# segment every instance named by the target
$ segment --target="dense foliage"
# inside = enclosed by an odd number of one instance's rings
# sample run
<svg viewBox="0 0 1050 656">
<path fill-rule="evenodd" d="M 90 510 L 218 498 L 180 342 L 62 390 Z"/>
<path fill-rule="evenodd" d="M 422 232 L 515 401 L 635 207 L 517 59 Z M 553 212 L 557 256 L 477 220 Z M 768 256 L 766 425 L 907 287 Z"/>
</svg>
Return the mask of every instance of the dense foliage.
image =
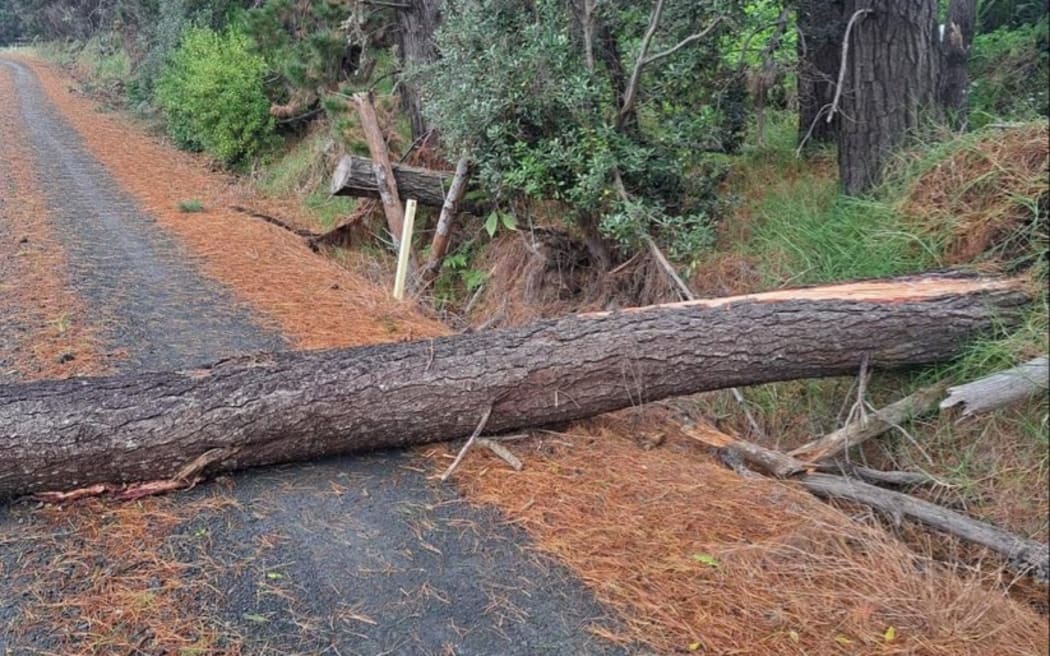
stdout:
<svg viewBox="0 0 1050 656">
<path fill-rule="evenodd" d="M 971 64 L 971 76 L 973 80 L 970 98 L 971 114 L 976 127 L 1000 118 L 1027 119 L 1050 115 L 1050 91 L 1046 82 L 1050 77 L 1050 24 L 1045 13 L 1037 22 L 1016 27 L 1002 27 L 991 32 L 977 35 L 974 41 Z"/>
<path fill-rule="evenodd" d="M 477 163 L 478 176 L 504 200 L 519 194 L 562 201 L 584 222 L 593 214 L 601 215 L 601 232 L 627 245 L 644 233 L 655 231 L 678 256 L 698 250 L 708 239 L 718 168 L 708 153 L 730 151 L 738 145 L 744 110 L 742 87 L 720 53 L 718 33 L 728 30 L 738 7 L 732 2 L 676 3 L 663 16 L 649 54 L 663 51 L 723 18 L 710 34 L 644 67 L 635 105 L 619 124 L 624 87 L 639 56 L 640 42 L 649 21 L 649 7 L 627 2 L 602 3 L 596 11 L 592 42 L 593 56 L 588 56 L 580 22 L 567 3 L 555 0 L 511 4 L 500 0 L 476 0 L 451 4 L 435 39 L 442 58 L 413 73 L 424 93 L 426 111 L 451 151 L 469 150 Z M 619 170 L 633 198 L 621 199 L 613 186 L 613 170 Z"/>
<path fill-rule="evenodd" d="M 269 101 L 263 90 L 263 79 L 266 73 L 265 61 L 252 51 L 250 38 L 233 29 L 220 33 L 207 28 L 195 28 L 187 31 L 157 83 L 156 96 L 168 119 L 169 132 L 182 147 L 204 151 L 229 164 L 240 163 L 257 154 L 270 143 L 275 123 L 269 113 Z"/>
</svg>

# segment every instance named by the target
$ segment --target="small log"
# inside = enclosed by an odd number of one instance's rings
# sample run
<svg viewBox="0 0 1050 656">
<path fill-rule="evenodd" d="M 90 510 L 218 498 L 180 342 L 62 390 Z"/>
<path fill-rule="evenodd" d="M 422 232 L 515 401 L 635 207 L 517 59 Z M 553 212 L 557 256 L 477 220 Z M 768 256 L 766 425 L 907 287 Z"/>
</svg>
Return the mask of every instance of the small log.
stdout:
<svg viewBox="0 0 1050 656">
<path fill-rule="evenodd" d="M 435 207 L 443 206 L 447 190 L 451 186 L 454 176 L 454 172 L 438 171 L 399 164 L 392 164 L 393 177 L 400 192 L 405 197 L 415 198 L 420 204 Z M 381 198 L 373 170 L 373 163 L 370 159 L 353 155 L 341 158 L 331 179 L 330 190 L 333 195 L 358 197 Z"/>
<path fill-rule="evenodd" d="M 1047 357 L 1043 356 L 1029 361 L 1021 365 L 962 385 L 949 388 L 947 397 L 940 404 L 941 410 L 962 406 L 961 418 L 966 418 L 978 414 L 995 410 L 1045 392 L 1050 381 L 1050 370 Z"/>
<path fill-rule="evenodd" d="M 458 213 L 460 204 L 466 191 L 469 174 L 469 160 L 465 154 L 458 161 L 452 182 L 444 201 L 432 241 L 430 257 L 428 262 L 423 271 L 423 281 L 428 284 L 437 277 L 448 248 L 452 223 Z"/>
<path fill-rule="evenodd" d="M 832 458 L 913 418 L 935 410 L 948 384 L 942 382 L 919 390 L 908 396 L 890 405 L 869 414 L 861 420 L 847 425 L 818 439 L 792 450 L 789 455 L 800 460 L 813 463 Z"/>
<path fill-rule="evenodd" d="M 888 490 L 864 482 L 830 474 L 814 473 L 802 476 L 799 481 L 809 491 L 817 496 L 860 503 L 896 518 L 909 518 L 942 532 L 984 547 L 1004 557 L 1011 571 L 1030 576 L 1040 582 L 1050 581 L 1050 546 L 1015 535 L 1000 528 L 904 493 Z"/>
</svg>

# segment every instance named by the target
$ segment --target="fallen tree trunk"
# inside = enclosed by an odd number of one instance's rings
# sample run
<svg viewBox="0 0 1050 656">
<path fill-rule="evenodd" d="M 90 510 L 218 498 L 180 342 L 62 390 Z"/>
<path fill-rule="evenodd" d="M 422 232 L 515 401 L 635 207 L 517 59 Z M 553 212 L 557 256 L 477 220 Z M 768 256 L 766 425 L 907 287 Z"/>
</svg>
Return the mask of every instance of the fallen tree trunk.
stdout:
<svg viewBox="0 0 1050 656">
<path fill-rule="evenodd" d="M 444 204 L 446 191 L 451 185 L 454 173 L 450 172 L 438 171 L 392 163 L 393 176 L 401 197 L 406 199 L 412 198 L 422 205 L 440 207 Z M 372 160 L 356 156 L 344 156 L 339 162 L 331 180 L 330 190 L 333 195 L 361 197 L 380 198 L 380 191 L 376 181 Z"/>
<path fill-rule="evenodd" d="M 1020 282 L 997 279 L 931 276 L 792 290 L 574 316 L 508 329 L 376 346 L 231 359 L 197 370 L 0 385 L 0 498 L 45 490 L 68 489 L 100 482 L 140 481 L 175 477 L 190 462 L 208 461 L 196 474 L 359 451 L 445 440 L 469 435 L 486 409 L 492 407 L 486 430 L 492 432 L 572 420 L 667 397 L 742 385 L 853 373 L 865 357 L 872 367 L 891 368 L 941 361 L 954 357 L 971 337 L 1013 321 L 1029 298 Z"/>
</svg>

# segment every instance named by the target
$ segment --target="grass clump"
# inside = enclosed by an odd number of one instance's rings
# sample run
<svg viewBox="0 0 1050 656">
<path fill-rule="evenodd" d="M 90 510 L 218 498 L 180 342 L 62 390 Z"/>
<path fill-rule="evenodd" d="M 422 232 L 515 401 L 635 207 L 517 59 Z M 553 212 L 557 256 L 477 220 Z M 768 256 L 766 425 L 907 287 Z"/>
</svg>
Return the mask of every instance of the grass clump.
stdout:
<svg viewBox="0 0 1050 656">
<path fill-rule="evenodd" d="M 201 212 L 205 209 L 203 203 L 198 199 L 188 199 L 179 201 L 178 208 L 182 213 L 196 213 Z"/>
</svg>

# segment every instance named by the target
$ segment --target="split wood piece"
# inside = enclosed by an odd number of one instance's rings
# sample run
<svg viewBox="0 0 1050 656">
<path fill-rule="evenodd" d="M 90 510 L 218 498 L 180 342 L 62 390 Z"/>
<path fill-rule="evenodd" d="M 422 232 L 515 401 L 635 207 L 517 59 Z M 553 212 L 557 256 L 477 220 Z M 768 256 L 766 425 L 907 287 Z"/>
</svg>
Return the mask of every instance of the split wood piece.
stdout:
<svg viewBox="0 0 1050 656">
<path fill-rule="evenodd" d="M 832 458 L 868 440 L 878 436 L 894 428 L 911 419 L 936 410 L 938 403 L 947 387 L 947 383 L 941 382 L 921 389 L 900 400 L 874 412 L 868 413 L 860 419 L 826 435 L 790 451 L 789 455 L 802 461 L 814 463 Z"/>
<path fill-rule="evenodd" d="M 452 224 L 457 214 L 467 187 L 467 182 L 469 178 L 469 159 L 465 154 L 458 161 L 451 185 L 445 197 L 432 241 L 430 258 L 423 271 L 423 283 L 428 284 L 438 276 L 447 251 L 450 238 Z"/>
<path fill-rule="evenodd" d="M 0 384 L 0 498 L 48 490 L 173 478 L 184 464 L 215 448 L 239 448 L 238 454 L 210 465 L 205 473 L 460 438 L 471 434 L 475 421 L 495 398 L 487 429 L 494 433 L 569 421 L 664 398 L 738 386 L 852 373 L 866 356 L 873 368 L 889 369 L 949 360 L 959 354 L 969 340 L 1017 320 L 1030 298 L 1021 280 L 934 275 L 790 290 L 570 316 L 517 327 L 363 347 L 239 357 L 189 371 L 132 373 L 106 377 Z"/>
<path fill-rule="evenodd" d="M 829 474 L 807 472 L 807 465 L 785 454 L 728 436 L 710 428 L 699 427 L 685 430 L 688 436 L 707 445 L 730 449 L 741 457 L 751 467 L 763 473 L 782 478 L 784 473 L 794 471 L 799 474 L 794 478 L 808 491 L 818 496 L 863 504 L 890 516 L 899 522 L 903 518 L 914 520 L 935 529 L 989 549 L 1005 558 L 1007 566 L 1013 571 L 1046 582 L 1050 576 L 1050 546 L 1015 535 L 992 525 L 903 493 L 885 489 L 857 480 Z"/>
<path fill-rule="evenodd" d="M 404 216 L 404 209 L 392 166 L 390 162 L 388 149 L 375 110 L 371 94 L 362 92 L 352 95 L 352 101 L 356 108 L 360 119 L 361 126 L 366 138 L 371 156 L 371 168 L 378 195 L 382 202 L 384 212 L 390 232 L 396 242 L 401 239 Z"/>
<path fill-rule="evenodd" d="M 399 164 L 392 164 L 393 177 L 401 194 L 417 199 L 420 204 L 433 207 L 442 207 L 446 197 L 446 190 L 450 188 L 455 174 L 448 171 L 438 171 Z M 340 159 L 331 180 L 330 190 L 333 195 L 359 197 L 380 198 L 372 160 L 357 156 L 345 156 Z"/>
<path fill-rule="evenodd" d="M 940 404 L 941 410 L 960 406 L 964 407 L 960 418 L 964 418 L 998 409 L 1045 392 L 1050 382 L 1050 369 L 1047 356 L 1043 356 L 1029 361 L 1016 367 L 961 385 L 949 388 L 947 397 Z"/>
<path fill-rule="evenodd" d="M 511 451 L 495 440 L 486 438 L 481 438 L 476 441 L 481 446 L 483 446 L 491 451 L 495 455 L 507 463 L 510 467 L 519 472 L 523 470 L 523 464 L 520 459 L 515 456 Z"/>
</svg>

